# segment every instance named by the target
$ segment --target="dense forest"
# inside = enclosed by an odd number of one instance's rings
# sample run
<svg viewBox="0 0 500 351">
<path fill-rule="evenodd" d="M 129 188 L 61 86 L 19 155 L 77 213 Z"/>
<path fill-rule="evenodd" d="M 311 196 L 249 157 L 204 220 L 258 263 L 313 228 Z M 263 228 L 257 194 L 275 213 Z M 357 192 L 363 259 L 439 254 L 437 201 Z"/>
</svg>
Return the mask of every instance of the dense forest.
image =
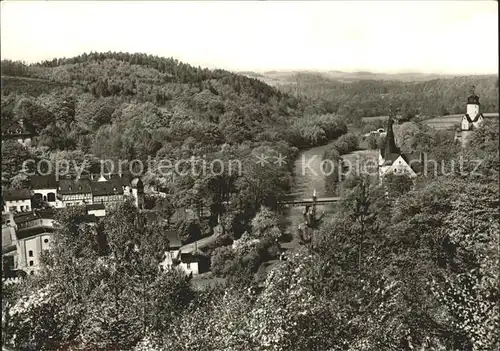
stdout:
<svg viewBox="0 0 500 351">
<path fill-rule="evenodd" d="M 354 81 L 346 81 L 334 79 L 319 73 L 296 73 L 277 83 L 276 87 L 282 91 L 298 97 L 306 97 L 314 101 L 319 110 L 348 116 L 354 120 L 361 117 L 367 117 L 388 115 L 388 103 L 401 108 L 401 112 L 405 117 L 426 116 L 439 116 L 463 113 L 466 100 L 472 85 L 476 87 L 475 92 L 479 95 L 483 112 L 495 112 L 499 111 L 498 90 L 498 77 L 493 75 L 438 78 L 425 81 L 416 81 L 361 79 Z"/>
</svg>

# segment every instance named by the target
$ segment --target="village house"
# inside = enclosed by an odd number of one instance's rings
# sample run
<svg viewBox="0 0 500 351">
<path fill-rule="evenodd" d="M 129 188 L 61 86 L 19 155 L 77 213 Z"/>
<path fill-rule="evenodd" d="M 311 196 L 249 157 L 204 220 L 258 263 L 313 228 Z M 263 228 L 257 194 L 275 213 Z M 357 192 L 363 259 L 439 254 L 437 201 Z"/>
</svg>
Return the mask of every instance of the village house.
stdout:
<svg viewBox="0 0 500 351">
<path fill-rule="evenodd" d="M 91 204 L 93 199 L 92 192 L 91 183 L 90 179 L 82 177 L 82 178 L 76 180 L 72 179 L 64 179 L 59 181 L 58 187 L 58 191 L 57 195 L 59 200 L 62 202 L 64 207 L 75 206 L 87 204 Z"/>
<path fill-rule="evenodd" d="M 63 207 L 63 203 L 57 198 L 58 183 L 54 175 L 35 175 L 30 177 L 30 181 L 29 182 L 31 190 L 33 194 L 33 198 L 34 206 L 42 203 L 47 205 L 50 207 L 54 207 L 58 208 Z"/>
<path fill-rule="evenodd" d="M 386 140 L 384 147 L 379 150 L 379 160 L 378 164 L 379 172 L 379 179 L 382 179 L 386 175 L 391 173 L 397 175 L 406 175 L 412 178 L 416 177 L 423 162 L 422 153 L 405 153 L 401 152 L 400 148 L 396 146 L 395 138 L 393 128 L 393 121 L 392 116 L 389 115 Z"/>
<path fill-rule="evenodd" d="M 92 201 L 95 204 L 102 204 L 118 202 L 123 201 L 124 195 L 124 188 L 120 177 L 112 177 L 108 180 L 103 176 L 96 181 L 91 181 Z"/>
<path fill-rule="evenodd" d="M 182 253 L 182 243 L 178 235 L 177 231 L 170 230 L 165 233 L 169 241 L 169 250 L 164 252 L 163 260 L 160 264 L 161 271 L 168 271 L 177 267 L 188 275 L 198 275 L 200 272 L 199 261 L 197 257 L 190 253 Z"/>
<path fill-rule="evenodd" d="M 4 189 L 2 196 L 3 206 L 2 213 L 8 213 L 23 212 L 30 211 L 32 207 L 31 198 L 31 192 L 27 189 Z"/>
</svg>

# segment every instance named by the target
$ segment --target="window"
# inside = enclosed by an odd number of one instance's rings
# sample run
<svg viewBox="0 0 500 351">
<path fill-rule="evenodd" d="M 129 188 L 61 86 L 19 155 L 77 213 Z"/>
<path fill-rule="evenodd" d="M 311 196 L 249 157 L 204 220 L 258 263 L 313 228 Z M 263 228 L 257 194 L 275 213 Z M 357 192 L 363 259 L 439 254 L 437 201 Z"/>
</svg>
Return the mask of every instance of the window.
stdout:
<svg viewBox="0 0 500 351">
<path fill-rule="evenodd" d="M 20 211 L 24 211 L 24 206 L 20 206 Z"/>
<path fill-rule="evenodd" d="M 29 211 L 29 206 L 27 204 L 26 209 L 26 211 Z"/>
<path fill-rule="evenodd" d="M 187 263 L 186 266 L 187 269 L 190 269 L 190 263 Z"/>
<path fill-rule="evenodd" d="M 34 275 L 34 271 L 30 271 L 29 275 L 30 273 L 30 275 Z"/>
<path fill-rule="evenodd" d="M 47 201 L 47 196 L 44 195 L 43 197 L 43 201 Z"/>
<path fill-rule="evenodd" d="M 48 243 L 49 241 L 48 237 L 47 239 L 46 237 L 44 240 L 44 243 Z"/>
<path fill-rule="evenodd" d="M 32 260 L 29 261 L 29 266 L 33 266 L 34 265 L 34 261 Z"/>
<path fill-rule="evenodd" d="M 31 250 L 29 250 L 28 255 L 29 257 L 33 257 L 33 251 Z"/>
</svg>

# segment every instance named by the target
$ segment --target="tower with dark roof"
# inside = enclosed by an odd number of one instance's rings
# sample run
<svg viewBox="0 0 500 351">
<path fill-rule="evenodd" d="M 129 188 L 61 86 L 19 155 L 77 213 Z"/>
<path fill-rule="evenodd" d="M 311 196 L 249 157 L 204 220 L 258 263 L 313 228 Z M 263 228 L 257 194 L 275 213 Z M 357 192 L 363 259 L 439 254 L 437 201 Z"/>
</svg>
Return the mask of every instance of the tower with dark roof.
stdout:
<svg viewBox="0 0 500 351">
<path fill-rule="evenodd" d="M 466 112 L 462 119 L 461 126 L 461 131 L 469 131 L 480 128 L 483 124 L 484 118 L 480 111 L 480 107 L 479 96 L 475 94 L 475 88 L 473 85 L 470 91 L 470 94 L 467 99 Z"/>
<path fill-rule="evenodd" d="M 411 177 L 415 177 L 421 166 L 422 162 L 422 153 L 411 153 L 413 154 L 402 153 L 400 149 L 396 144 L 395 136 L 393 128 L 394 121 L 393 118 L 394 114 L 391 108 L 388 120 L 386 137 L 384 146 L 379 151 L 379 163 L 378 167 L 379 171 L 379 178 L 381 179 L 388 173 L 392 173 L 398 175 L 407 175 Z"/>
<path fill-rule="evenodd" d="M 484 117 L 480 110 L 479 96 L 475 94 L 475 88 L 473 85 L 470 91 L 470 94 L 467 99 L 466 114 L 462 118 L 460 131 L 456 135 L 456 140 L 459 139 L 463 147 L 467 146 L 468 141 L 473 130 L 481 128 L 484 122 Z"/>
</svg>

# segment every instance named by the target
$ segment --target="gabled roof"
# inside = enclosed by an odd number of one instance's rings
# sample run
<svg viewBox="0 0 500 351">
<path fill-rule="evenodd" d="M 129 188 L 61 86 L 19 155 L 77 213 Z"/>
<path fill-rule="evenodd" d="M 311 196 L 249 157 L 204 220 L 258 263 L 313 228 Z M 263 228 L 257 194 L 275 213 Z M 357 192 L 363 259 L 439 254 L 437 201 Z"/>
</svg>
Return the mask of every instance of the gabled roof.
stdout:
<svg viewBox="0 0 500 351">
<path fill-rule="evenodd" d="M 189 263 L 198 262 L 200 261 L 199 257 L 190 253 L 182 253 L 181 251 L 180 258 L 181 262 L 185 263 Z"/>
<path fill-rule="evenodd" d="M 41 218 L 35 213 L 33 212 L 29 212 L 27 213 L 22 213 L 14 215 L 14 222 L 19 225 L 20 224 L 31 221 L 36 220 Z"/>
<path fill-rule="evenodd" d="M 178 235 L 178 232 L 174 230 L 170 230 L 166 232 L 166 236 L 169 241 L 169 248 L 172 249 L 177 249 L 181 247 L 182 245 L 182 243 Z"/>
<path fill-rule="evenodd" d="M 86 205 L 86 209 L 89 210 L 100 210 L 105 209 L 105 205 L 101 203 L 99 205 L 99 203 L 97 204 L 90 204 Z"/>
<path fill-rule="evenodd" d="M 465 114 L 465 116 L 470 123 L 475 122 L 477 122 L 481 116 L 482 117 L 484 118 L 482 113 L 478 113 L 480 114 L 477 114 L 474 118 L 473 120 L 468 114 Z"/>
<path fill-rule="evenodd" d="M 422 162 L 422 153 L 418 152 L 419 153 L 413 153 L 403 154 L 401 155 L 405 161 L 412 169 L 414 171 L 417 173 L 421 171 L 420 170 Z"/>
<path fill-rule="evenodd" d="M 58 185 L 55 175 L 33 175 L 30 178 L 29 184 L 30 182 L 31 189 L 57 189 Z"/>
<path fill-rule="evenodd" d="M 58 190 L 59 194 L 65 195 L 78 194 L 87 194 L 92 192 L 91 186 L 90 184 L 90 180 L 86 178 L 81 178 L 78 180 L 68 179 L 64 179 L 59 181 L 59 186 Z"/>
<path fill-rule="evenodd" d="M 50 234 L 54 232 L 54 228 L 45 226 L 34 226 L 36 227 L 31 227 L 16 231 L 16 236 L 18 240 L 28 238 L 36 235 L 43 234 Z"/>
<path fill-rule="evenodd" d="M 4 189 L 2 194 L 5 201 L 26 200 L 31 199 L 31 194 L 29 190 L 27 189 Z"/>
<path fill-rule="evenodd" d="M 420 169 L 422 161 L 422 154 L 420 153 L 401 153 L 399 154 L 391 153 L 383 160 L 385 161 L 383 165 L 384 166 L 390 166 L 400 157 L 405 161 L 407 165 L 409 165 L 412 169 L 414 171 L 417 173 L 421 170 Z"/>
<path fill-rule="evenodd" d="M 91 181 L 91 187 L 93 196 L 97 196 L 118 195 L 123 195 L 123 188 L 121 178 L 112 178 L 107 181 Z"/>
</svg>

